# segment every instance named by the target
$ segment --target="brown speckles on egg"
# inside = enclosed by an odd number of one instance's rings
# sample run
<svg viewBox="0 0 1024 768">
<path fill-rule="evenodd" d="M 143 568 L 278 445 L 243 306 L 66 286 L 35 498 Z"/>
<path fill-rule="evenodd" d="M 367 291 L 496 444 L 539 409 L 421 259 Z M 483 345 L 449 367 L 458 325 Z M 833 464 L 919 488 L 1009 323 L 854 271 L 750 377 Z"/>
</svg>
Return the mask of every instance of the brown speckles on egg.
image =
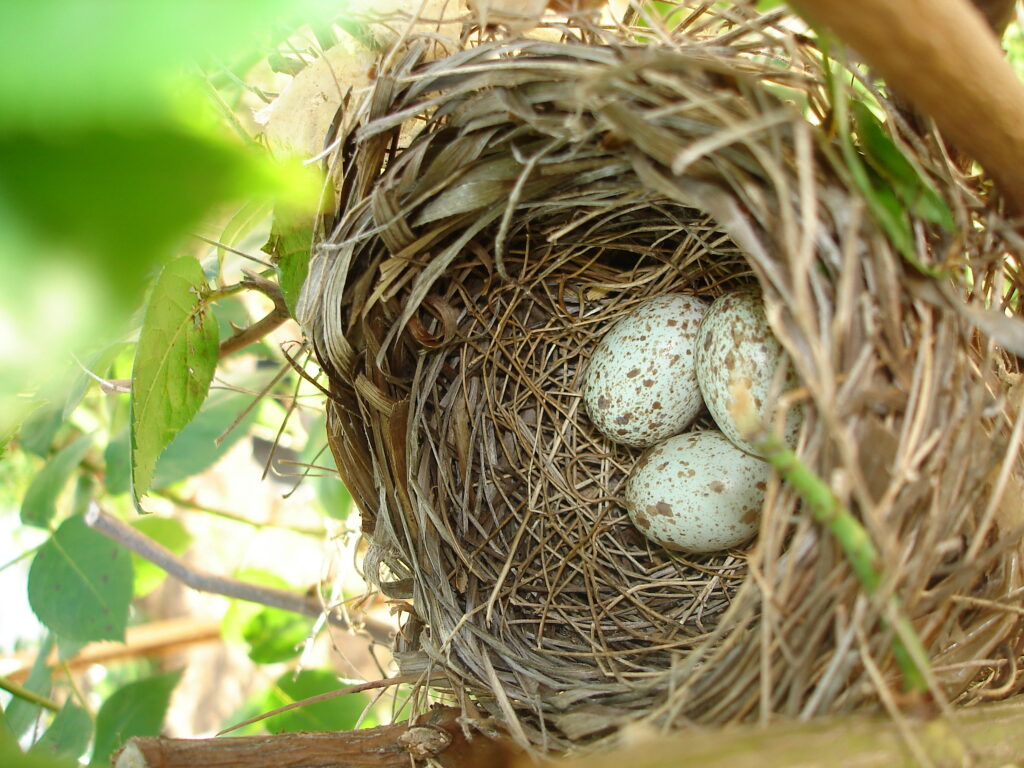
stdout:
<svg viewBox="0 0 1024 768">
<path fill-rule="evenodd" d="M 680 294 L 669 294 L 646 300 L 615 323 L 594 349 L 584 374 L 581 389 L 585 406 L 591 420 L 600 432 L 615 441 L 634 446 L 649 446 L 684 430 L 698 414 L 703 405 L 696 377 L 693 348 L 700 319 L 708 305 L 696 297 Z"/>
<path fill-rule="evenodd" d="M 762 299 L 758 293 L 745 290 L 723 295 L 712 304 L 705 315 L 697 334 L 696 370 L 703 397 L 711 415 L 724 434 L 743 450 L 755 453 L 753 446 L 744 440 L 732 417 L 731 409 L 733 405 L 732 388 L 738 384 L 749 391 L 754 409 L 763 424 L 772 424 L 774 417 L 774 401 L 769 402 L 770 391 L 777 367 L 784 362 L 784 352 L 768 326 Z M 799 411 L 794 410 L 787 414 L 785 437 L 793 445 L 800 422 Z"/>
<path fill-rule="evenodd" d="M 738 449 L 719 432 L 708 430 L 677 435 L 648 450 L 637 463 L 627 479 L 624 491 L 624 502 L 628 513 L 645 536 L 670 549 L 688 552 L 709 552 L 738 546 L 746 541 L 756 532 L 759 514 L 764 497 L 764 486 L 770 470 L 767 463 Z"/>
</svg>

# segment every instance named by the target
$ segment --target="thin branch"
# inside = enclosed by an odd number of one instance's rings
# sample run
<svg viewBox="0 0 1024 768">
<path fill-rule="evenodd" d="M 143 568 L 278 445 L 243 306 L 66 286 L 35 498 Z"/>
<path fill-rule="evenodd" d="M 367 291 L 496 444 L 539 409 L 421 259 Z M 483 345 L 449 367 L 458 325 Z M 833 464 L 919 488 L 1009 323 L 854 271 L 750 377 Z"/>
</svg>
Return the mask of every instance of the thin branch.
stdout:
<svg viewBox="0 0 1024 768">
<path fill-rule="evenodd" d="M 287 321 L 291 316 L 278 284 L 254 273 L 246 272 L 246 278 L 241 282 L 244 287 L 261 292 L 273 301 L 274 307 L 265 317 L 246 328 L 238 330 L 235 334 L 221 343 L 219 350 L 219 357 L 223 359 L 234 352 L 258 341 Z"/>
<path fill-rule="evenodd" d="M 127 524 L 103 511 L 93 502 L 84 518 L 89 526 L 160 568 L 186 585 L 198 591 L 221 595 L 314 617 L 326 614 L 332 624 L 346 630 L 354 629 L 345 617 L 332 610 L 327 610 L 311 597 L 286 590 L 263 586 L 199 570 L 158 543 Z M 374 639 L 381 642 L 390 642 L 392 630 L 387 623 L 367 617 L 362 624 Z"/>
<path fill-rule="evenodd" d="M 192 233 L 192 236 L 208 244 L 254 262 L 268 269 L 274 269 L 274 265 L 248 253 L 232 247 L 224 243 L 204 236 L 197 233 Z"/>
<path fill-rule="evenodd" d="M 153 495 L 163 498 L 183 510 L 203 513 L 246 525 L 256 529 L 274 528 L 321 539 L 324 535 L 324 530 L 320 529 L 292 526 L 279 523 L 254 521 L 240 514 L 226 510 L 207 506 L 186 498 L 167 489 L 153 491 Z"/>
<path fill-rule="evenodd" d="M 34 692 L 3 676 L 0 676 L 0 688 L 10 693 L 14 696 L 39 706 L 55 712 L 60 710 L 60 705 L 48 698 Z"/>
</svg>

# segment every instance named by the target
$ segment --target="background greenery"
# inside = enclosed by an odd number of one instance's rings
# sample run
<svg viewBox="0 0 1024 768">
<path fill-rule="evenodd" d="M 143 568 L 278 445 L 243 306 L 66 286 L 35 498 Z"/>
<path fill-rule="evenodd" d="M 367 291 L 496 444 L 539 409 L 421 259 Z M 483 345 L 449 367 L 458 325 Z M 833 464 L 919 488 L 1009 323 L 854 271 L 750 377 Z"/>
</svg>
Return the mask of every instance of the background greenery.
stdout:
<svg viewBox="0 0 1024 768">
<path fill-rule="evenodd" d="M 325 517 L 347 517 L 350 501 L 322 454 L 325 443 L 317 389 L 302 379 L 277 345 L 259 341 L 226 355 L 222 342 L 260 319 L 281 288 L 291 304 L 301 280 L 322 180 L 316 168 L 272 154 L 251 135 L 244 118 L 251 105 L 269 102 L 276 94 L 249 83 L 254 69 L 273 85 L 273 70 L 296 71 L 354 28 L 345 2 L 313 0 L 37 0 L 5 4 L 0 12 L 0 43 L 6 55 L 0 74 L 0 388 L 0 521 L 16 549 L 0 569 L 28 573 L 21 586 L 45 634 L 35 646 L 36 664 L 22 686 L 0 677 L 0 704 L 0 765 L 108 764 L 110 753 L 130 735 L 158 734 L 181 672 L 144 660 L 109 668 L 86 693 L 46 663 L 51 650 L 57 652 L 57 670 L 87 642 L 124 639 L 126 627 L 148 620 L 137 600 L 158 588 L 165 574 L 87 527 L 84 514 L 91 503 L 115 514 L 179 555 L 192 543 L 186 527 L 173 516 L 139 516 L 156 499 L 177 501 L 183 483 L 210 468 L 239 440 L 285 441 L 296 461 L 317 464 L 314 503 Z M 224 637 L 245 647 L 254 662 L 295 667 L 314 621 L 278 610 L 238 604 L 225 615 Z M 375 723 L 363 716 L 366 698 L 354 695 L 278 716 L 248 731 L 339 729 Z M 232 721 L 340 686 L 337 675 L 327 670 L 288 671 L 246 705 Z M 260 249 L 271 235 L 292 245 L 286 265 Z M 271 231 L 271 210 L 286 211 L 296 230 Z M 261 578 L 298 591 L 303 587 L 270 574 Z M 297 366 L 307 366 L 308 358 L 296 344 Z M 7 598 L 6 622 L 18 618 Z"/>
</svg>

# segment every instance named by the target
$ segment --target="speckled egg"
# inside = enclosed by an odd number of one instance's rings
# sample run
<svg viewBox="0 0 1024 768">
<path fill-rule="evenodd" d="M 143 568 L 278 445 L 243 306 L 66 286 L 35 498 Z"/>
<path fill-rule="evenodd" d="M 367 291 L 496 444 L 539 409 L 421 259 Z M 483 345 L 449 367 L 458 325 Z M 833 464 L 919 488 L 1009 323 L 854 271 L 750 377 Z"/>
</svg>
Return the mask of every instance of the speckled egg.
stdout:
<svg viewBox="0 0 1024 768">
<path fill-rule="evenodd" d="M 711 552 L 738 546 L 751 538 L 756 532 L 770 470 L 767 462 L 741 451 L 717 430 L 703 430 L 676 435 L 648 450 L 639 460 L 626 480 L 624 499 L 626 509 L 632 521 L 645 536 L 666 548 L 691 553 Z"/>
<path fill-rule="evenodd" d="M 764 425 L 771 427 L 776 409 L 769 396 L 776 370 L 784 358 L 784 351 L 768 325 L 762 300 L 758 293 L 746 290 L 723 295 L 714 301 L 702 320 L 697 337 L 696 372 L 703 398 L 714 420 L 725 436 L 745 451 L 761 455 L 743 436 L 730 411 L 733 401 L 731 388 L 734 383 L 745 384 L 749 392 L 756 414 Z M 800 412 L 793 408 L 787 415 L 783 439 L 794 446 L 800 423 Z"/>
<path fill-rule="evenodd" d="M 582 381 L 582 393 L 588 414 L 597 428 L 611 440 L 631 446 L 645 447 L 685 430 L 703 406 L 695 370 L 695 347 L 698 327 L 708 304 L 697 297 L 681 294 L 670 294 L 649 299 L 615 322 L 594 350 Z"/>
</svg>

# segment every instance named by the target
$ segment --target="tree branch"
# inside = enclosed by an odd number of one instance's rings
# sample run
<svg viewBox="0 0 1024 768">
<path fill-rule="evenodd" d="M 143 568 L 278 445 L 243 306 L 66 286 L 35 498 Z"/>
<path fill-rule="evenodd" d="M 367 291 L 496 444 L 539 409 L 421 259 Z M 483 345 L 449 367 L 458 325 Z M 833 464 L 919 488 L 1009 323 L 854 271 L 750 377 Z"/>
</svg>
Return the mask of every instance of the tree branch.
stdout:
<svg viewBox="0 0 1024 768">
<path fill-rule="evenodd" d="M 290 733 L 273 736 L 237 737 L 192 740 L 137 737 L 130 740 L 112 762 L 116 768 L 292 768 L 411 768 L 414 757 L 444 768 L 509 768 L 518 752 L 507 740 L 494 740 L 476 731 L 469 739 L 456 708 L 438 708 L 417 719 L 416 724 L 403 723 L 375 728 L 343 732 Z"/>
<path fill-rule="evenodd" d="M 97 504 L 91 503 L 84 519 L 89 526 L 160 568 L 186 585 L 198 591 L 212 593 L 315 617 L 325 614 L 325 609 L 313 598 L 285 590 L 264 586 L 201 571 L 134 528 L 101 510 Z M 384 622 L 367 617 L 362 624 L 376 641 L 390 643 L 392 628 Z M 332 610 L 326 612 L 328 620 L 334 625 L 344 629 L 353 629 L 345 617 Z"/>
<path fill-rule="evenodd" d="M 985 16 L 967 0 L 860 0 L 790 0 L 809 17 L 831 28 L 898 92 L 934 120 L 944 135 L 960 150 L 977 160 L 996 182 L 1016 213 L 1024 214 L 1024 88 L 1007 60 Z"/>
</svg>

